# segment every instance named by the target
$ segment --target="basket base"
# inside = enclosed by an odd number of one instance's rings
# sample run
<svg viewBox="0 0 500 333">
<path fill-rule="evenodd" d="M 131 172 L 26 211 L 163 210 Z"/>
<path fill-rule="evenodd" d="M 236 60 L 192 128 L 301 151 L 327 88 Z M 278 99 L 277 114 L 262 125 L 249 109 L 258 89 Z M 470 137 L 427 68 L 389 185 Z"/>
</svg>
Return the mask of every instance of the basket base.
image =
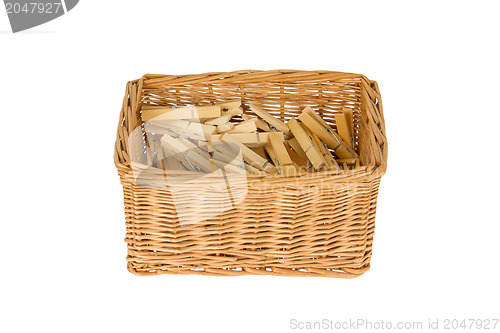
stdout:
<svg viewBox="0 0 500 333">
<path fill-rule="evenodd" d="M 264 268 L 256 268 L 246 267 L 235 269 L 212 268 L 194 269 L 183 268 L 161 269 L 148 270 L 143 268 L 139 270 L 133 263 L 129 262 L 127 266 L 128 271 L 139 276 L 147 276 L 167 274 L 181 274 L 186 275 L 191 274 L 215 276 L 232 276 L 255 275 L 295 276 L 298 277 L 320 277 L 343 278 L 349 279 L 358 277 L 362 275 L 370 269 L 370 264 L 358 269 L 353 269 L 345 268 L 341 270 L 317 269 L 312 268 L 299 270 L 297 269 L 272 267 Z"/>
</svg>

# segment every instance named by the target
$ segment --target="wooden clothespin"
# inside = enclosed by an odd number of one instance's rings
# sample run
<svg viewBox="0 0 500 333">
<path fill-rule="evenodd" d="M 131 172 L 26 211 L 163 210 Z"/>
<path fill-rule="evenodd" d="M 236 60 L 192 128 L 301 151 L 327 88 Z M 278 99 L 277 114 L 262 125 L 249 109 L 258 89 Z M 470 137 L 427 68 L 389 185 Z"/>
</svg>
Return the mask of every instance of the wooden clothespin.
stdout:
<svg viewBox="0 0 500 333">
<path fill-rule="evenodd" d="M 152 119 L 159 120 L 187 119 L 203 119 L 221 117 L 221 110 L 219 106 L 203 106 L 181 107 L 174 108 L 170 107 L 161 106 L 149 107 L 145 104 L 142 108 L 142 121 L 148 121 Z"/>
<path fill-rule="evenodd" d="M 255 120 L 251 119 L 247 120 L 244 120 L 244 121 L 237 124 L 232 129 L 227 132 L 229 133 L 249 133 L 257 131 L 257 128 Z"/>
<path fill-rule="evenodd" d="M 214 165 L 212 160 L 207 159 L 199 154 L 192 150 L 187 150 L 183 155 L 186 160 L 187 160 L 189 165 L 196 171 L 203 171 L 209 173 L 215 171 L 215 165 Z"/>
<path fill-rule="evenodd" d="M 160 140 L 161 136 L 156 134 L 147 134 L 147 163 L 149 166 L 161 168 L 162 167 L 161 162 L 162 159 L 164 159 L 163 152 L 160 142 Z"/>
<path fill-rule="evenodd" d="M 342 140 L 352 146 L 352 137 L 351 126 L 349 126 L 346 116 L 344 113 L 337 113 L 336 115 L 335 113 L 335 118 L 337 129 L 337 131 Z"/>
<path fill-rule="evenodd" d="M 217 126 L 222 125 L 228 123 L 232 116 L 231 114 L 225 114 L 220 117 L 212 119 L 210 119 L 204 122 L 204 124 L 209 125 Z"/>
<path fill-rule="evenodd" d="M 167 120 L 162 120 L 154 118 L 153 118 L 144 123 L 146 125 L 145 126 L 154 128 L 159 127 L 169 129 L 167 128 L 181 129 L 185 129 L 189 126 L 191 122 L 190 121 L 182 120 L 177 120 L 173 119 Z"/>
<path fill-rule="evenodd" d="M 243 108 L 239 107 L 239 108 L 227 110 L 222 110 L 221 113 L 223 115 L 230 115 L 232 117 L 234 116 L 243 114 Z"/>
<path fill-rule="evenodd" d="M 248 163 L 252 166 L 258 169 L 266 172 L 271 174 L 275 174 L 277 173 L 277 169 L 273 165 L 269 163 L 267 159 L 263 158 L 259 155 L 246 146 L 242 144 L 238 144 L 241 150 L 241 152 L 245 160 Z"/>
<path fill-rule="evenodd" d="M 285 165 L 290 165 L 294 164 L 294 163 L 290 157 L 283 143 L 283 138 L 277 133 L 270 133 L 269 136 L 269 140 L 273 149 L 277 156 L 278 162 L 279 160 L 280 165 L 284 166 Z"/>
<path fill-rule="evenodd" d="M 276 152 L 272 145 L 266 145 L 265 150 L 269 156 L 269 157 L 276 167 L 279 173 L 288 176 L 293 176 L 298 175 L 305 174 L 304 170 L 300 168 L 300 166 L 295 163 L 289 164 L 283 164 L 283 159 L 280 160 L 279 156 Z M 287 162 L 285 157 L 284 162 Z M 307 160 L 305 163 L 307 164 Z M 291 155 L 290 158 L 291 160 Z M 285 147 L 286 150 L 286 146 Z"/>
<path fill-rule="evenodd" d="M 254 167 L 247 162 L 246 164 L 245 162 L 243 166 L 249 174 L 265 174 L 265 172 L 258 169 Z"/>
<path fill-rule="evenodd" d="M 239 108 L 241 105 L 241 99 L 239 98 L 235 99 L 234 99 L 221 103 L 217 103 L 214 105 L 221 107 L 219 108 L 223 111 L 227 110 L 231 110 Z"/>
<path fill-rule="evenodd" d="M 296 165 L 296 164 L 291 158 L 283 142 L 278 133 L 270 133 L 269 138 L 271 145 L 271 149 L 267 150 L 269 146 L 266 147 L 266 151 L 268 152 L 270 157 L 272 157 L 275 162 L 276 166 L 281 174 L 288 175 L 288 176 L 306 173 Z"/>
<path fill-rule="evenodd" d="M 233 155 L 227 155 L 217 150 L 213 152 L 213 159 L 216 160 L 229 164 L 234 164 L 232 163 L 233 161 L 235 156 Z"/>
<path fill-rule="evenodd" d="M 200 155 L 206 158 L 206 159 L 210 159 L 211 157 L 211 155 L 207 152 L 202 149 L 186 138 L 184 137 L 178 137 L 177 140 L 184 144 L 187 148 L 192 150 L 196 152 Z"/>
<path fill-rule="evenodd" d="M 308 159 L 307 155 L 305 153 L 297 140 L 298 139 L 294 137 L 294 138 L 288 140 L 287 142 L 290 148 L 303 159 L 307 161 Z"/>
<path fill-rule="evenodd" d="M 163 163 L 162 165 L 164 170 L 179 170 L 183 171 L 188 170 L 181 162 L 172 155 L 167 155 L 169 156 L 165 158 Z"/>
<path fill-rule="evenodd" d="M 215 159 L 215 156 L 213 160 L 212 160 L 216 167 L 220 168 L 220 169 L 224 170 L 229 173 L 240 174 L 246 169 L 245 166 L 245 165 L 238 166 L 231 164 L 226 163 L 222 161 Z"/>
<path fill-rule="evenodd" d="M 228 142 L 244 144 L 251 146 L 263 146 L 269 143 L 269 139 L 268 135 L 271 133 L 259 133 L 255 132 L 253 133 L 234 133 L 216 134 L 211 136 L 209 141 L 216 142 Z M 277 133 L 281 136 L 284 134 L 279 132 Z"/>
<path fill-rule="evenodd" d="M 272 126 L 273 127 L 279 131 L 283 132 L 285 134 L 289 134 L 290 130 L 286 124 L 260 108 L 254 104 L 250 104 L 250 106 L 251 110 L 271 125 L 273 130 Z"/>
<path fill-rule="evenodd" d="M 251 149 L 262 157 L 265 158 L 267 158 L 265 149 L 263 148 L 265 147 L 255 147 L 253 148 Z"/>
<path fill-rule="evenodd" d="M 161 143 L 164 149 L 175 157 L 179 157 L 180 161 L 183 162 L 185 161 L 193 170 L 198 171 L 213 172 L 215 169 L 213 163 L 208 159 L 195 151 L 190 149 L 186 144 L 166 133 L 161 139 Z"/>
<path fill-rule="evenodd" d="M 359 156 L 356 153 L 351 147 L 350 145 L 343 141 L 341 137 L 335 132 L 331 128 L 324 120 L 320 121 L 317 119 L 323 119 L 313 112 L 314 116 L 311 113 L 304 110 L 299 117 L 303 124 L 305 125 L 333 150 L 338 157 L 343 158 L 355 158 Z"/>
<path fill-rule="evenodd" d="M 185 131 L 188 135 L 188 137 L 191 132 L 201 135 L 201 132 L 204 137 L 208 137 L 215 133 L 216 129 L 216 126 L 208 125 L 195 122 L 190 122 Z"/>
<path fill-rule="evenodd" d="M 330 152 L 327 146 L 311 131 L 307 128 L 308 127 L 303 126 L 304 130 L 306 130 L 307 134 L 312 138 L 315 144 L 318 148 L 326 162 L 325 166 L 330 170 L 340 170 L 339 166 Z"/>
<path fill-rule="evenodd" d="M 156 122 L 149 121 L 143 123 L 144 129 L 146 133 L 147 137 L 148 136 L 152 134 L 160 135 L 160 137 L 165 134 L 172 134 L 172 129 L 179 130 L 179 129 L 183 129 L 188 126 L 189 122 L 184 121 L 180 121 L 185 124 L 181 125 L 180 125 L 176 123 L 172 124 L 175 125 L 170 127 L 166 126 L 163 122 L 156 123 Z"/>
<path fill-rule="evenodd" d="M 285 147 L 291 159 L 300 167 L 305 168 L 303 169 L 307 168 L 308 164 L 308 160 L 307 157 L 304 152 L 305 159 L 298 154 L 287 144 L 286 143 Z"/>
<path fill-rule="evenodd" d="M 272 146 L 270 145 L 266 145 L 264 148 L 265 151 L 269 157 L 269 159 L 278 169 L 278 173 L 280 173 L 279 166 L 279 162 L 276 154 Z M 266 158 L 265 155 L 264 158 Z"/>
<path fill-rule="evenodd" d="M 351 108 L 343 107 L 342 112 L 345 115 L 347 123 L 348 124 L 351 135 L 351 137 L 354 137 L 354 126 L 353 109 Z"/>
<path fill-rule="evenodd" d="M 206 140 L 206 138 L 211 136 L 215 132 L 216 128 L 215 126 L 203 124 L 195 121 L 175 120 L 163 120 L 153 119 L 144 123 L 146 132 L 150 131 L 159 134 L 169 134 L 175 136 L 179 136 L 179 135 L 188 137 L 192 139 L 201 140 Z"/>
<path fill-rule="evenodd" d="M 242 119 L 245 120 L 254 120 L 257 128 L 263 131 L 267 132 L 274 131 L 278 131 L 276 128 L 265 121 L 259 118 L 251 116 L 252 115 L 242 114 Z"/>
<path fill-rule="evenodd" d="M 231 130 L 235 127 L 235 124 L 231 123 L 225 123 L 227 124 L 218 125 L 216 131 L 218 133 L 222 133 L 227 132 Z"/>
<path fill-rule="evenodd" d="M 188 148 L 174 137 L 167 133 L 162 136 L 161 141 L 161 145 L 165 156 L 169 156 L 174 157 L 188 170 L 193 170 L 189 166 L 188 161 L 184 158 L 183 154 Z"/>
<path fill-rule="evenodd" d="M 316 146 L 312 138 L 308 136 L 306 132 L 293 116 L 288 122 L 288 126 L 293 134 L 297 140 L 300 146 L 306 155 L 313 165 L 314 169 L 318 169 L 326 163 L 321 153 Z"/>
<path fill-rule="evenodd" d="M 239 160 L 235 157 L 241 156 L 240 153 L 239 147 L 235 144 L 229 143 L 224 143 L 221 145 L 217 145 L 214 150 L 213 155 L 214 159 L 216 159 L 224 162 L 227 163 L 238 165 L 240 165 L 242 161 L 237 161 Z"/>
<path fill-rule="evenodd" d="M 198 142 L 198 146 L 202 149 L 209 153 L 211 153 L 215 151 L 216 147 L 220 145 L 224 145 L 226 143 L 220 142 L 222 141 L 216 142 L 201 140 L 199 140 Z"/>
</svg>

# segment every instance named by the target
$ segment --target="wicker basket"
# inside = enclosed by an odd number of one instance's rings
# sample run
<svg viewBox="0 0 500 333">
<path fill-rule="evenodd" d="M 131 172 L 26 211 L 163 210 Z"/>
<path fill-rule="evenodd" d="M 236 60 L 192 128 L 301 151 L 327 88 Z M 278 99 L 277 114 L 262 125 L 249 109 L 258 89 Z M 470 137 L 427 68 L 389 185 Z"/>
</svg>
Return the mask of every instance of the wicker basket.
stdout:
<svg viewBox="0 0 500 333">
<path fill-rule="evenodd" d="M 255 274 L 291 276 L 357 277 L 370 269 L 377 195 L 381 176 L 386 172 L 387 145 L 381 99 L 377 83 L 361 75 L 326 71 L 295 71 L 289 70 L 253 71 L 222 72 L 197 75 L 146 75 L 138 80 L 128 82 L 119 121 L 114 160 L 123 186 L 127 233 L 125 240 L 128 246 L 128 270 L 136 275 L 175 274 L 198 274 L 228 276 Z M 352 170 L 324 171 L 291 177 L 280 175 L 247 175 L 248 192 L 244 200 L 235 207 L 201 223 L 182 225 L 177 217 L 169 189 L 145 188 L 137 184 L 132 173 L 129 136 L 132 130 L 141 126 L 141 106 L 152 102 L 167 105 L 204 105 L 240 97 L 244 105 L 257 103 L 270 113 L 285 120 L 299 113 L 306 106 L 311 106 L 335 129 L 334 114 L 346 106 L 354 109 L 355 148 L 360 157 L 360 166 Z M 213 205 L 220 205 L 220 199 L 214 196 Z M 195 197 L 186 197 L 192 203 Z"/>
</svg>

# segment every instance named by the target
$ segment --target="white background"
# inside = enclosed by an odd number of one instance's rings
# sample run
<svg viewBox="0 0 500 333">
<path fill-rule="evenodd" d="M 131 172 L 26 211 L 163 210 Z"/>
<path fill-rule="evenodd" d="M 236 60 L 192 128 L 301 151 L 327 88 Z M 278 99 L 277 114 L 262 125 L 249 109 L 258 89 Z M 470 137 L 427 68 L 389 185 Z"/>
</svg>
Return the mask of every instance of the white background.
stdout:
<svg viewBox="0 0 500 333">
<path fill-rule="evenodd" d="M 11 34 L 6 13 L 0 13 L 0 32 L 1 186 L 0 332 L 182 332 L 186 331 L 257 332 L 288 332 L 292 318 L 302 321 L 365 319 L 395 321 L 439 319 L 500 318 L 499 263 L 499 88 L 500 66 L 498 9 L 494 1 L 421 1 L 409 2 L 289 1 L 239 2 L 93 1 L 86 0 L 64 16 L 23 33 Z M 126 270 L 125 228 L 121 188 L 112 157 L 118 117 L 126 82 L 147 73 L 182 74 L 241 69 L 321 69 L 361 73 L 378 82 L 382 93 L 389 145 L 389 164 L 380 189 L 372 269 L 355 280 L 248 276 L 233 278 L 181 276 L 136 277 Z"/>
</svg>

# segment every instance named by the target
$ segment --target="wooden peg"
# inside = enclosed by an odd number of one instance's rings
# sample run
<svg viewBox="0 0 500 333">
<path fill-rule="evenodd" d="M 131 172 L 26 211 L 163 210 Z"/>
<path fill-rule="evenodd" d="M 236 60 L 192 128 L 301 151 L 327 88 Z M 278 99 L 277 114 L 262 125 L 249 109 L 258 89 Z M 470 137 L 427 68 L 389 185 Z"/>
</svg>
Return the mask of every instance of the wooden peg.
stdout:
<svg viewBox="0 0 500 333">
<path fill-rule="evenodd" d="M 222 103 L 218 103 L 214 105 L 219 106 L 221 110 L 229 110 L 238 109 L 241 105 L 241 99 L 239 98 L 237 99 L 233 99 Z"/>
<path fill-rule="evenodd" d="M 217 150 L 213 152 L 213 159 L 218 160 L 225 163 L 232 164 L 235 158 L 235 156 L 233 155 L 227 155 Z"/>
<path fill-rule="evenodd" d="M 238 123 L 227 133 L 249 133 L 257 131 L 257 127 L 255 121 L 251 119 Z"/>
<path fill-rule="evenodd" d="M 246 146 L 242 144 L 238 144 L 241 150 L 241 152 L 245 160 L 251 165 L 258 169 L 266 172 L 271 174 L 275 174 L 277 173 L 277 169 L 264 158 L 263 158 L 259 155 Z"/>
<path fill-rule="evenodd" d="M 246 164 L 246 162 L 243 166 L 247 171 L 250 174 L 263 174 L 266 173 L 256 168 L 249 164 Z"/>
<path fill-rule="evenodd" d="M 279 162 L 281 166 L 288 165 L 290 165 L 294 163 L 290 157 L 283 143 L 283 138 L 277 133 L 269 133 L 269 140 L 273 149 L 277 156 Z"/>
<path fill-rule="evenodd" d="M 231 164 L 215 159 L 215 156 L 214 159 L 212 161 L 216 167 L 221 169 L 225 171 L 230 173 L 241 174 L 245 172 L 244 170 L 244 166 L 238 166 Z"/>
<path fill-rule="evenodd" d="M 263 146 L 269 143 L 269 139 L 268 135 L 271 133 L 259 133 L 253 132 L 255 133 L 229 133 L 212 135 L 210 138 L 210 141 L 215 142 L 228 142 L 244 144 L 251 146 Z M 281 136 L 284 134 L 280 132 L 276 132 Z"/>
<path fill-rule="evenodd" d="M 263 148 L 265 147 L 256 147 L 254 148 L 251 149 L 262 157 L 265 158 L 267 158 L 265 149 Z"/>
<path fill-rule="evenodd" d="M 227 110 L 222 110 L 221 113 L 223 115 L 231 115 L 231 117 L 238 115 L 244 114 L 243 113 L 243 108 L 240 107 L 238 108 Z"/>
<path fill-rule="evenodd" d="M 286 124 L 260 108 L 253 104 L 250 104 L 250 106 L 251 110 L 271 125 L 278 130 L 286 134 L 290 134 L 290 130 Z"/>
<path fill-rule="evenodd" d="M 214 152 L 217 146 L 222 145 L 226 144 L 225 143 L 220 141 L 218 142 L 207 141 L 203 140 L 199 140 L 198 142 L 198 146 L 202 149 L 210 153 Z"/>
<path fill-rule="evenodd" d="M 188 148 L 188 147 L 169 134 L 164 134 L 161 139 L 161 143 L 167 153 L 175 156 L 177 154 L 183 154 Z"/>
<path fill-rule="evenodd" d="M 189 122 L 184 121 L 180 121 L 184 123 L 183 125 L 179 124 L 175 123 L 174 122 L 173 127 L 164 126 L 166 125 L 161 123 L 144 122 L 144 129 L 148 137 L 151 134 L 163 135 L 166 134 L 173 134 L 172 129 L 173 129 L 177 130 L 186 128 L 189 124 Z"/>
<path fill-rule="evenodd" d="M 147 164 L 150 166 L 155 167 L 162 168 L 161 161 L 163 158 L 163 151 L 161 147 L 160 140 L 160 136 L 158 135 L 148 135 L 147 138 L 148 147 L 147 150 Z"/>
<path fill-rule="evenodd" d="M 306 127 L 305 129 L 309 136 L 311 136 L 316 145 L 323 156 L 324 160 L 325 158 L 326 165 L 329 170 L 340 170 L 340 168 L 326 145 L 313 133 Z"/>
<path fill-rule="evenodd" d="M 343 107 L 342 112 L 345 115 L 346 119 L 350 132 L 351 137 L 354 137 L 354 124 L 353 113 L 353 109 L 351 108 Z"/>
<path fill-rule="evenodd" d="M 188 169 L 177 159 L 174 156 L 170 155 L 164 159 L 164 169 L 167 170 L 180 170 L 184 171 Z"/>
<path fill-rule="evenodd" d="M 305 153 L 302 149 L 296 138 L 295 137 L 287 141 L 288 144 L 294 152 L 298 154 L 301 158 L 307 161 L 308 159 L 307 155 Z"/>
<path fill-rule="evenodd" d="M 208 137 L 215 132 L 216 126 L 207 125 L 196 122 L 191 122 L 183 120 L 161 120 L 153 119 L 144 123 L 145 131 L 148 133 L 164 134 L 168 134 L 175 137 L 180 135 L 199 140 L 204 140 Z"/>
<path fill-rule="evenodd" d="M 168 134 L 164 134 L 161 139 L 161 143 L 165 156 L 172 156 L 179 160 L 178 161 L 184 165 L 187 170 L 193 170 L 189 165 L 185 159 L 183 154 L 188 148 L 174 137 Z"/>
<path fill-rule="evenodd" d="M 162 106 L 158 106 L 153 108 L 145 108 L 143 105 L 141 113 L 142 113 L 142 121 L 148 121 L 152 119 L 159 120 L 184 119 L 194 119 L 215 118 L 221 116 L 221 111 L 219 106 L 204 106 L 182 107 L 175 108 Z"/>
<path fill-rule="evenodd" d="M 237 165 L 237 166 L 243 163 L 239 149 L 240 148 L 236 145 L 235 144 L 233 148 L 231 144 L 224 143 L 226 144 L 224 144 L 216 147 L 215 151 L 213 153 L 213 158 L 230 164 Z M 234 149 L 236 148 L 237 150 Z"/>
<path fill-rule="evenodd" d="M 189 133 L 191 132 L 195 133 L 199 135 L 203 135 L 204 137 L 208 137 L 215 133 L 216 129 L 216 126 L 208 125 L 195 122 L 190 122 L 186 129 L 185 133 Z"/>
<path fill-rule="evenodd" d="M 325 162 L 324 158 L 318 149 L 315 145 L 311 137 L 308 136 L 306 132 L 293 116 L 288 122 L 288 126 L 293 134 L 297 140 L 300 146 L 305 153 L 307 157 L 311 162 L 315 169 L 319 169 Z"/>
<path fill-rule="evenodd" d="M 286 176 L 291 176 L 303 174 L 305 173 L 298 165 L 294 163 L 290 164 L 283 164 L 278 155 L 273 148 L 272 145 L 266 145 L 265 150 L 269 156 L 269 157 L 277 169 L 279 174 L 288 175 Z M 304 160 L 306 165 L 307 165 L 307 161 Z M 289 147 L 290 151 L 292 151 Z"/>
<path fill-rule="evenodd" d="M 269 159 L 277 168 L 279 165 L 279 161 L 277 156 L 272 146 L 270 145 L 266 145 L 264 148 L 264 149 L 269 157 Z M 278 167 L 278 172 L 280 172 L 279 169 Z M 266 158 L 265 156 L 264 158 Z"/>
<path fill-rule="evenodd" d="M 178 120 L 172 119 L 166 120 L 162 120 L 155 118 L 153 118 L 143 124 L 148 127 L 160 127 L 168 129 L 168 128 L 181 129 L 185 129 L 189 126 L 191 122 L 184 120 Z"/>
<path fill-rule="evenodd" d="M 319 115 L 310 107 L 308 106 L 302 110 L 302 113 L 306 113 L 308 114 L 323 126 L 328 129 L 329 128 L 331 129 L 330 125 Z"/>
<path fill-rule="evenodd" d="M 258 118 L 244 113 L 244 114 L 241 115 L 241 117 L 244 121 L 254 119 L 258 119 Z"/>
<path fill-rule="evenodd" d="M 231 114 L 225 114 L 220 117 L 212 119 L 210 119 L 204 122 L 204 124 L 209 125 L 217 126 L 222 125 L 228 123 L 232 116 Z"/>
<path fill-rule="evenodd" d="M 216 132 L 218 133 L 222 133 L 227 132 L 234 128 L 236 126 L 232 123 L 228 123 L 224 124 L 217 126 Z"/>
<path fill-rule="evenodd" d="M 211 155 L 207 152 L 202 149 L 198 146 L 193 143 L 189 140 L 183 137 L 180 137 L 176 139 L 178 140 L 185 145 L 185 146 L 203 156 L 208 159 L 212 158 L 211 157 Z"/>
<path fill-rule="evenodd" d="M 335 114 L 335 119 L 337 127 L 337 132 L 344 142 L 350 144 L 352 147 L 352 136 L 350 126 L 349 127 L 346 117 L 347 116 L 343 113 L 339 113 Z"/>
<path fill-rule="evenodd" d="M 278 130 L 265 121 L 259 118 L 254 117 L 246 114 L 242 114 L 242 119 L 247 120 L 254 120 L 257 128 L 263 131 L 268 132 L 272 131 L 276 131 Z"/>
<path fill-rule="evenodd" d="M 182 129 L 184 130 L 178 129 L 169 129 L 163 134 L 168 134 L 173 137 L 177 138 L 178 137 L 185 137 L 194 140 L 198 140 L 205 141 L 207 137 L 210 137 L 210 134 L 206 134 L 204 133 L 200 130 L 192 131 L 194 130 Z"/>
<path fill-rule="evenodd" d="M 308 161 L 307 157 L 305 158 L 302 157 L 293 150 L 289 145 L 285 145 L 285 149 L 286 149 L 291 159 L 299 166 L 303 168 L 306 168 L 308 165 Z"/>
<path fill-rule="evenodd" d="M 187 150 L 183 155 L 188 162 L 193 168 L 196 171 L 203 171 L 209 173 L 215 171 L 215 166 L 212 161 L 204 157 L 197 153 L 193 150 Z"/>
<path fill-rule="evenodd" d="M 333 150 L 338 157 L 343 158 L 357 158 L 358 156 L 352 148 L 347 143 L 343 141 L 341 137 L 329 127 L 325 127 L 314 118 L 308 113 L 302 112 L 299 118 L 305 125 Z"/>
<path fill-rule="evenodd" d="M 179 140 L 173 137 L 166 133 L 161 139 L 161 143 L 165 151 L 174 156 L 179 158 L 184 164 L 184 160 L 193 170 L 198 171 L 212 172 L 214 169 L 214 167 L 210 160 L 194 151 L 195 150 L 190 150 L 188 146 Z"/>
</svg>

